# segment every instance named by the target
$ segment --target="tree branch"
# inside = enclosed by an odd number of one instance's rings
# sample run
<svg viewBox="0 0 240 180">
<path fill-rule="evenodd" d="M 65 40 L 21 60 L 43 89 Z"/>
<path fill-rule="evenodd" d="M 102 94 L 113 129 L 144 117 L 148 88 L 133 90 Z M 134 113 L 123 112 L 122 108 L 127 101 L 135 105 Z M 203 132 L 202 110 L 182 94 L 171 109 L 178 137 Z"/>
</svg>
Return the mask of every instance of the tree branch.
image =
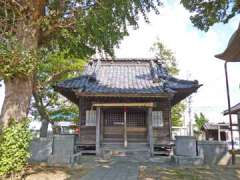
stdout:
<svg viewBox="0 0 240 180">
<path fill-rule="evenodd" d="M 33 91 L 33 95 L 35 102 L 36 107 L 38 112 L 39 112 L 39 116 L 40 114 L 42 121 L 43 119 L 48 121 L 49 123 L 50 121 L 50 119 L 47 113 L 46 114 L 46 110 L 45 107 L 41 98 L 37 93 L 36 91 Z"/>
</svg>

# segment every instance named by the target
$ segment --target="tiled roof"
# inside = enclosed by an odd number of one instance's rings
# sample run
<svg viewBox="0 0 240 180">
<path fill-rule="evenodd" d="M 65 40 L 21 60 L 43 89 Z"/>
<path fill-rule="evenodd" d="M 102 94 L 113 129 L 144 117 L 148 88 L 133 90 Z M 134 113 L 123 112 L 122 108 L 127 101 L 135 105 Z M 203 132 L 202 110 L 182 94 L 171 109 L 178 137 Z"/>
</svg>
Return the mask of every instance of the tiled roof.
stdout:
<svg viewBox="0 0 240 180">
<path fill-rule="evenodd" d="M 229 129 L 229 124 L 221 123 L 214 124 L 212 123 L 205 123 L 203 127 L 204 130 L 217 130 L 220 126 L 220 129 Z"/>
<path fill-rule="evenodd" d="M 118 93 L 125 94 L 123 93 L 130 94 L 132 93 L 137 94 L 153 94 L 170 93 L 174 93 L 180 89 L 188 89 L 197 90 L 199 86 L 198 81 L 192 81 L 180 80 L 168 75 L 166 69 L 162 67 L 162 65 L 155 60 L 151 59 L 126 59 L 106 60 L 100 59 L 102 60 L 92 60 L 87 66 L 81 76 L 61 82 L 56 85 L 56 89 L 71 89 L 77 90 L 81 92 L 93 94 L 102 93 L 106 94 L 111 93 L 111 94 Z"/>
<path fill-rule="evenodd" d="M 240 103 L 237 104 L 230 108 L 231 115 L 232 114 L 238 114 L 236 113 L 240 112 Z M 224 113 L 224 115 L 230 114 L 228 112 L 230 111 L 226 110 L 222 113 Z"/>
</svg>

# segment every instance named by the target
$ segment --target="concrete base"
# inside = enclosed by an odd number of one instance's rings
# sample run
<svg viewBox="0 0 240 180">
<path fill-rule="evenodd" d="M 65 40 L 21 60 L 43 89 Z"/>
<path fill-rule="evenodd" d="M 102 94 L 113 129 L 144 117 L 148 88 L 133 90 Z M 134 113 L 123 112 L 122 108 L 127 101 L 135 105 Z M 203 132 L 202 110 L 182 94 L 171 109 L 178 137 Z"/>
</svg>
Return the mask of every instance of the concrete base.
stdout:
<svg viewBox="0 0 240 180">
<path fill-rule="evenodd" d="M 72 161 L 72 159 L 71 155 L 63 155 L 65 156 L 61 155 L 50 155 L 48 158 L 48 164 L 51 165 L 65 165 L 74 163 Z"/>
<path fill-rule="evenodd" d="M 172 157 L 172 161 L 177 165 L 181 165 L 179 166 L 184 165 L 188 166 L 195 165 L 203 165 L 203 157 L 197 156 L 190 157 L 188 156 L 179 156 L 173 155 Z"/>
</svg>

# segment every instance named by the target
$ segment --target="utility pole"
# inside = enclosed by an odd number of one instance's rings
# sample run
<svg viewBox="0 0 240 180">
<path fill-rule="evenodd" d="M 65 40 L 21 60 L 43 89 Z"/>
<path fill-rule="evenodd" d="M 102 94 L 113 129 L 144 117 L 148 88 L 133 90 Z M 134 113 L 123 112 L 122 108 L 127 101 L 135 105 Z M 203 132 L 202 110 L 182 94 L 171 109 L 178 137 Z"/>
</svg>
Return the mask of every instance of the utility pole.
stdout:
<svg viewBox="0 0 240 180">
<path fill-rule="evenodd" d="M 192 126 L 193 128 L 192 119 L 192 95 L 191 95 L 187 98 L 188 110 L 188 120 L 189 118 L 188 127 L 189 125 L 188 130 L 188 135 L 191 136 L 193 135 L 192 131 L 193 133 L 193 129 Z M 191 73 L 189 71 L 187 74 L 187 79 L 188 81 L 191 77 Z"/>
<path fill-rule="evenodd" d="M 228 112 L 229 116 L 230 128 L 231 138 L 232 154 L 232 163 L 234 166 L 235 162 L 235 152 L 234 147 L 233 132 L 232 120 L 231 107 L 230 97 L 229 84 L 228 75 L 227 66 L 227 62 L 225 62 L 224 67 L 225 72 L 226 84 L 227 97 L 228 105 Z"/>
</svg>

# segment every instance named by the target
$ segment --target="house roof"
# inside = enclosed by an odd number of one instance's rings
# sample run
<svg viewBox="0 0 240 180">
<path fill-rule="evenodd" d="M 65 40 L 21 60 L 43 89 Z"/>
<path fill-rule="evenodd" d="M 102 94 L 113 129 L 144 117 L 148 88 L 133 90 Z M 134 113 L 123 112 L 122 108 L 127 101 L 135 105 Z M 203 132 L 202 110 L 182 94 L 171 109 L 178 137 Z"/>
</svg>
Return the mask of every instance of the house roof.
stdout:
<svg viewBox="0 0 240 180">
<path fill-rule="evenodd" d="M 230 108 L 231 115 L 232 114 L 238 114 L 236 113 L 240 112 L 240 103 L 237 104 Z M 229 112 L 230 111 L 226 110 L 222 113 L 225 115 L 229 114 Z"/>
<path fill-rule="evenodd" d="M 216 123 L 218 124 L 212 123 L 205 123 L 203 127 L 203 130 L 218 130 L 218 127 L 220 127 L 220 129 L 229 129 L 229 124 L 223 123 Z"/>
<path fill-rule="evenodd" d="M 91 96 L 98 95 L 125 95 L 144 96 L 142 95 L 151 96 L 170 95 L 174 96 L 175 101 L 177 102 L 186 97 L 197 90 L 201 85 L 198 84 L 198 81 L 193 81 L 181 80 L 170 76 L 160 62 L 155 59 L 116 59 L 112 60 L 106 59 L 94 59 L 88 63 L 82 75 L 73 79 L 69 79 L 59 83 L 54 88 L 72 101 L 75 95 L 87 95 Z M 70 91 L 73 92 L 69 94 Z"/>
<path fill-rule="evenodd" d="M 240 24 L 238 28 L 235 32 L 234 32 L 230 39 L 228 43 L 228 45 L 224 52 L 220 54 L 214 56 L 220 59 L 224 60 L 228 62 L 240 62 Z"/>
</svg>

